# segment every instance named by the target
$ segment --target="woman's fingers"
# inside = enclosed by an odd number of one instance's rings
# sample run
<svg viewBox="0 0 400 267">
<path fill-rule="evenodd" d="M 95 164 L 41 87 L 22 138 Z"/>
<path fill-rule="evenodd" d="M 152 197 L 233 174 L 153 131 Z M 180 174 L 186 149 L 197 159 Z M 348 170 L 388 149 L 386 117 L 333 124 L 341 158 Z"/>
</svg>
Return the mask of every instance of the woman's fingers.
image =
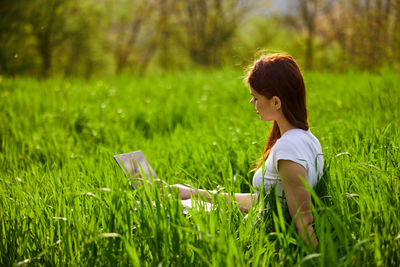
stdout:
<svg viewBox="0 0 400 267">
<path fill-rule="evenodd" d="M 179 194 L 180 196 L 183 200 L 192 198 L 191 197 L 191 188 L 188 187 L 180 184 L 173 184 L 175 185 L 171 185 L 170 188 L 179 190 Z"/>
</svg>

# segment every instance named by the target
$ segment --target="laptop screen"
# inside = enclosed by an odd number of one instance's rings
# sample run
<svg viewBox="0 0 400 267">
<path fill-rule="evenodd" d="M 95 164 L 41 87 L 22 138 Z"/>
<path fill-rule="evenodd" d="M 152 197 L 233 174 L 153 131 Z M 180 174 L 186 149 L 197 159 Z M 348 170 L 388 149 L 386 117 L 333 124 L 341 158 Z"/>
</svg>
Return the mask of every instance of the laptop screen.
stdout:
<svg viewBox="0 0 400 267">
<path fill-rule="evenodd" d="M 150 176 L 157 177 L 156 173 L 146 159 L 144 155 L 141 151 L 135 151 L 123 154 L 115 155 L 114 158 L 126 176 L 129 176 L 135 178 L 142 178 L 142 173 L 141 168 L 143 171 L 143 173 L 149 181 Z"/>
</svg>

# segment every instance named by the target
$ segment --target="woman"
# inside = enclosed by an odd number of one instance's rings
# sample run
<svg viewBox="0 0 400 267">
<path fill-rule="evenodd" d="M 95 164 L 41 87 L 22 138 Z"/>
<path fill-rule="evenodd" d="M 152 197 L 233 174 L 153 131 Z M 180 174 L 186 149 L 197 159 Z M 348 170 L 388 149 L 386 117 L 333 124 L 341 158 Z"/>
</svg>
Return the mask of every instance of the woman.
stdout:
<svg viewBox="0 0 400 267">
<path fill-rule="evenodd" d="M 304 80 L 294 59 L 290 56 L 279 54 L 275 54 L 267 56 L 263 56 L 254 63 L 248 74 L 247 79 L 252 97 L 250 103 L 254 105 L 261 120 L 266 121 L 273 121 L 273 126 L 269 135 L 263 154 L 253 178 L 253 186 L 260 192 L 262 184 L 266 193 L 275 183 L 279 195 L 287 204 L 290 214 L 295 220 L 296 229 L 301 237 L 306 240 L 310 237 L 313 244 L 317 245 L 318 241 L 313 234 L 313 217 L 311 212 L 310 195 L 306 189 L 302 180 L 308 183 L 311 187 L 315 186 L 323 171 L 323 158 L 320 144 L 310 131 L 307 120 L 306 97 Z M 257 200 L 259 194 L 235 194 L 236 199 L 242 211 L 247 211 Z M 182 199 L 187 199 L 202 193 L 207 199 L 211 200 L 209 193 L 204 190 L 196 190 L 180 185 L 173 185 L 172 188 L 177 188 Z M 228 200 L 229 194 L 222 193 Z M 264 168 L 264 176 L 262 171 Z"/>
</svg>

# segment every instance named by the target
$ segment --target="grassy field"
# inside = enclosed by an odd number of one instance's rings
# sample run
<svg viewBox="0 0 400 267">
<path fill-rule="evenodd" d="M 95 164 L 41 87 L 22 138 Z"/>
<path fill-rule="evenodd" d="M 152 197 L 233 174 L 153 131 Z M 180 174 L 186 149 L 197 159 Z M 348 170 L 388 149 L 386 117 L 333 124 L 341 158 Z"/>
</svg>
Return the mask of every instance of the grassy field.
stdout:
<svg viewBox="0 0 400 267">
<path fill-rule="evenodd" d="M 400 129 L 400 74 L 387 72 L 375 73 L 352 72 L 345 74 L 305 72 L 311 130 L 321 143 L 329 176 L 327 197 L 314 200 L 315 227 L 320 245 L 314 250 L 302 243 L 295 233 L 293 225 L 286 223 L 280 211 L 267 218 L 258 218 L 258 206 L 250 211 L 246 220 L 235 203 L 229 203 L 216 196 L 213 210 L 208 213 L 201 208 L 192 210 L 186 217 L 175 197 L 169 198 L 155 187 L 146 193 L 142 190 L 134 192 L 111 156 L 117 153 L 142 150 L 160 177 L 170 183 L 185 183 L 208 189 L 223 187 L 226 192 L 250 192 L 254 164 L 261 154 L 270 124 L 260 121 L 253 106 L 249 104 L 250 96 L 240 70 L 221 70 L 188 72 L 138 78 L 126 76 L 88 81 L 55 79 L 39 81 L 27 78 L 1 78 L 0 86 L 0 265 L 116 265 L 222 265 L 256 266 L 265 264 L 276 265 L 335 266 L 339 265 L 398 266 L 400 262 Z"/>
</svg>

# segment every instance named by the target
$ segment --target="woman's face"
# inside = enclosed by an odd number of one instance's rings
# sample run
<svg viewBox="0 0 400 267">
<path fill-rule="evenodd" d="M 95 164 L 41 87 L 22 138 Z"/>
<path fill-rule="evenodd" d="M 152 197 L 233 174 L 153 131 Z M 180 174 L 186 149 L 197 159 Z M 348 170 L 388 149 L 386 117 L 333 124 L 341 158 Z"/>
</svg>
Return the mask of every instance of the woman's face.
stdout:
<svg viewBox="0 0 400 267">
<path fill-rule="evenodd" d="M 250 93 L 253 97 L 250 101 L 251 104 L 255 105 L 257 112 L 257 114 L 259 114 L 261 120 L 266 121 L 271 121 L 276 120 L 277 112 L 277 107 L 276 105 L 277 97 L 273 97 L 269 99 L 265 96 L 260 94 L 256 91 L 251 88 L 250 89 Z"/>
</svg>

